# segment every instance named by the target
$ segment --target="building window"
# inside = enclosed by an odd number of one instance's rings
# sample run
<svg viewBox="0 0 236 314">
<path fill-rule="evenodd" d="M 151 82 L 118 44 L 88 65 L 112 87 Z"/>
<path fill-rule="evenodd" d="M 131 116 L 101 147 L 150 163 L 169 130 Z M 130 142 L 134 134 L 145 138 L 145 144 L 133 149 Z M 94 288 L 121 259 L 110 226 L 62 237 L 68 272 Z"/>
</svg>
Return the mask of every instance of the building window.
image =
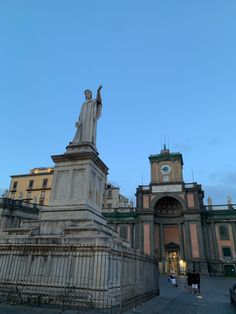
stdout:
<svg viewBox="0 0 236 314">
<path fill-rule="evenodd" d="M 11 193 L 11 198 L 14 199 L 15 197 L 15 192 Z"/>
<path fill-rule="evenodd" d="M 219 229 L 220 240 L 228 240 L 230 239 L 229 236 L 228 226 L 226 225 L 221 225 L 220 224 Z"/>
<path fill-rule="evenodd" d="M 41 191 L 40 199 L 44 199 L 45 197 L 45 191 Z"/>
<path fill-rule="evenodd" d="M 23 199 L 23 192 L 20 192 L 19 195 L 19 199 Z"/>
<path fill-rule="evenodd" d="M 31 198 L 31 192 L 28 192 L 27 195 L 27 197 L 26 198 L 28 202 Z"/>
<path fill-rule="evenodd" d="M 33 188 L 34 180 L 30 180 L 29 183 L 28 189 L 32 189 Z"/>
<path fill-rule="evenodd" d="M 108 203 L 110 204 L 107 204 L 107 208 L 112 208 L 112 204 Z"/>
<path fill-rule="evenodd" d="M 15 192 L 17 188 L 18 181 L 14 181 L 13 184 L 13 188 L 12 188 Z"/>
<path fill-rule="evenodd" d="M 108 198 L 112 198 L 112 190 L 108 190 L 107 198 L 108 196 Z"/>
<path fill-rule="evenodd" d="M 121 238 L 127 240 L 128 238 L 128 227 L 124 225 L 121 225 L 119 229 L 119 233 Z"/>
<path fill-rule="evenodd" d="M 223 257 L 231 257 L 231 248 L 229 247 L 223 247 L 222 249 Z"/>
<path fill-rule="evenodd" d="M 43 179 L 43 181 L 42 188 L 46 188 L 48 183 L 48 179 Z"/>
<path fill-rule="evenodd" d="M 40 200 L 39 198 L 39 203 L 40 205 L 44 205 L 45 197 L 45 191 L 41 191 Z"/>
</svg>

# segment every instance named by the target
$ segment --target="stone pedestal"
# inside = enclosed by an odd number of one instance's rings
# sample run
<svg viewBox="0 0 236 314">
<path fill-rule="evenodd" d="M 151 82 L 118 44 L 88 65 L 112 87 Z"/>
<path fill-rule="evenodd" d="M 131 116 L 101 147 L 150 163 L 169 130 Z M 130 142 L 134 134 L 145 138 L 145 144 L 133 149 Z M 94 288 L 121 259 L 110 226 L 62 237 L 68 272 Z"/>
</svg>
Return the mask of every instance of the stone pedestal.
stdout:
<svg viewBox="0 0 236 314">
<path fill-rule="evenodd" d="M 51 156 L 55 164 L 51 196 L 49 204 L 49 208 L 55 210 L 63 208 L 66 211 L 74 208 L 87 209 L 91 209 L 101 215 L 101 212 L 103 197 L 105 183 L 108 170 L 107 166 L 102 161 L 98 156 L 98 153 L 90 145 L 68 145 L 66 154 Z M 45 217 L 47 210 L 43 210 L 41 218 Z"/>
<path fill-rule="evenodd" d="M 40 211 L 40 234 L 64 234 L 64 228 L 74 227 L 79 228 L 84 225 L 103 230 L 107 223 L 105 218 L 101 215 L 101 211 L 105 184 L 108 171 L 107 167 L 98 156 L 97 152 L 93 145 L 87 144 L 80 145 L 70 144 L 64 154 L 51 156 L 55 164 L 51 196 L 49 206 Z"/>
</svg>

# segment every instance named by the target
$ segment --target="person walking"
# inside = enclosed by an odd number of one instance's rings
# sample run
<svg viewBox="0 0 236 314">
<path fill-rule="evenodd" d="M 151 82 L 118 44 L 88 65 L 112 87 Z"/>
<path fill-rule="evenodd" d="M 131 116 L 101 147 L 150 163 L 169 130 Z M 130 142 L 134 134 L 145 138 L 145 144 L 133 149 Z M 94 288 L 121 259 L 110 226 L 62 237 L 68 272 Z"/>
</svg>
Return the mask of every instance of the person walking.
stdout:
<svg viewBox="0 0 236 314">
<path fill-rule="evenodd" d="M 192 292 L 192 274 L 190 270 L 191 269 L 188 269 L 187 274 L 187 286 L 188 292 Z"/>
<path fill-rule="evenodd" d="M 198 284 L 197 275 L 195 270 L 193 270 L 192 277 L 192 292 L 196 293 L 198 290 Z"/>
<path fill-rule="evenodd" d="M 172 273 L 170 277 L 171 279 L 172 286 L 177 288 L 178 286 L 176 279 L 176 277 L 174 273 Z"/>
<path fill-rule="evenodd" d="M 197 286 L 197 292 L 200 293 L 200 275 L 198 271 L 196 274 L 196 280 L 198 288 Z"/>
</svg>

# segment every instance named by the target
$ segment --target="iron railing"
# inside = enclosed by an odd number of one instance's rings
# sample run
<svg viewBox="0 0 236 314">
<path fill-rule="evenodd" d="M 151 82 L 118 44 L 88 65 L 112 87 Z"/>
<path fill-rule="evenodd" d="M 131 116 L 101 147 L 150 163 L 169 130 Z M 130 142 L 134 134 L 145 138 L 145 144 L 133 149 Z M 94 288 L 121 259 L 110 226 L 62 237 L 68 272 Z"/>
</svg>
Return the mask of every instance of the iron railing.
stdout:
<svg viewBox="0 0 236 314">
<path fill-rule="evenodd" d="M 9 210 L 14 211 L 12 210 L 17 210 L 28 213 L 35 214 L 39 214 L 40 207 L 38 204 L 32 203 L 22 200 L 16 200 L 8 198 L 0 198 L 0 206 Z"/>
<path fill-rule="evenodd" d="M 15 304 L 44 304 L 75 308 L 94 313 L 121 313 L 125 307 L 138 301 L 157 295 L 159 290 L 158 281 L 158 268 L 157 264 L 153 259 L 143 256 L 132 250 L 117 250 L 104 246 L 90 246 L 58 244 L 52 239 L 42 239 L 37 239 L 37 244 L 26 240 L 21 244 L 19 240 L 14 243 L 8 244 L 0 243 L 0 297 L 3 302 Z"/>
</svg>

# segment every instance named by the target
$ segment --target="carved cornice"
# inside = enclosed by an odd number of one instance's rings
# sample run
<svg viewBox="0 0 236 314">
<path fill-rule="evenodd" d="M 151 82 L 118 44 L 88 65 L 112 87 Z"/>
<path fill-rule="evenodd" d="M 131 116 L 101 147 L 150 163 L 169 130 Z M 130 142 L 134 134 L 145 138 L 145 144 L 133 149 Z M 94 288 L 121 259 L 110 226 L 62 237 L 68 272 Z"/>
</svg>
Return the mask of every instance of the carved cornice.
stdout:
<svg viewBox="0 0 236 314">
<path fill-rule="evenodd" d="M 109 169 L 98 156 L 98 155 L 95 151 L 91 151 L 85 152 L 87 151 L 83 152 L 67 152 L 64 154 L 59 155 L 55 155 L 51 156 L 52 160 L 56 163 L 60 163 L 70 161 L 89 160 L 90 160 L 96 164 L 103 172 L 107 174 Z"/>
</svg>

